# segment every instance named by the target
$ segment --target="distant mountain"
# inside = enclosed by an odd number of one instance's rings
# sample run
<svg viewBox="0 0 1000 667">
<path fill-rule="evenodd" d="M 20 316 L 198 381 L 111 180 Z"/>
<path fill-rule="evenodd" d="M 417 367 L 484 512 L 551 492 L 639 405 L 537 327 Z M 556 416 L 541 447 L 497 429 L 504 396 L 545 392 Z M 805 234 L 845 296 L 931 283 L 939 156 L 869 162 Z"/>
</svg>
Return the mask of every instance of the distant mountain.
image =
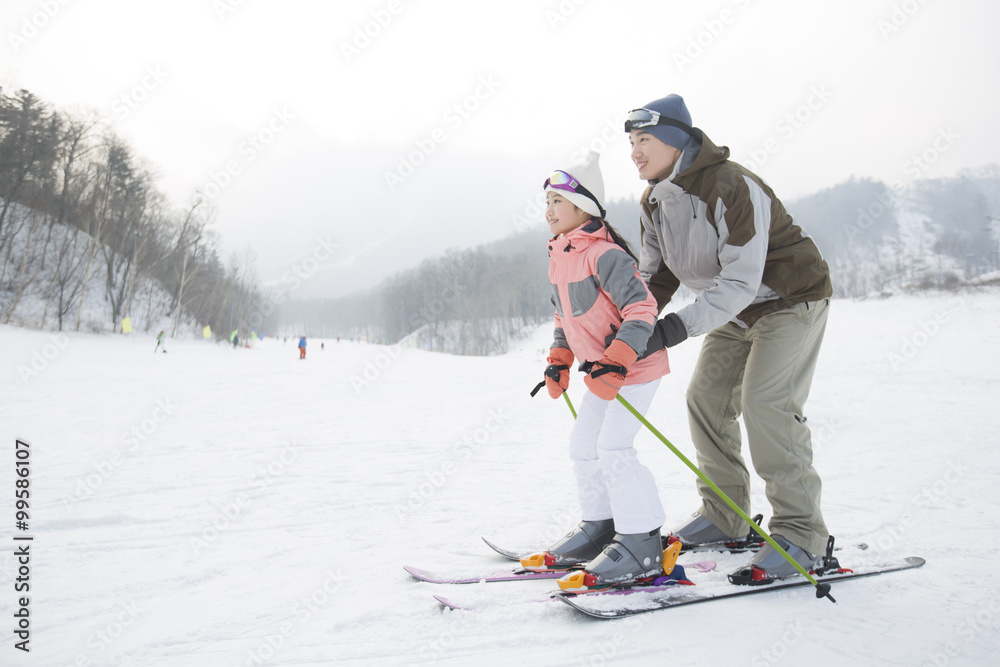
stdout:
<svg viewBox="0 0 1000 667">
<path fill-rule="evenodd" d="M 992 166 L 950 178 L 922 181 L 898 191 L 879 181 L 854 178 L 812 195 L 783 203 L 799 225 L 814 239 L 830 265 L 836 297 L 861 297 L 898 291 L 992 281 L 1000 267 L 1000 168 Z M 359 337 L 390 344 L 405 339 L 411 345 L 463 354 L 490 354 L 503 352 L 525 327 L 551 318 L 547 277 L 546 230 L 540 225 L 525 225 L 507 237 L 467 250 L 451 250 L 436 258 L 424 260 L 418 267 L 400 272 L 370 290 L 340 299 L 287 302 L 278 317 L 285 332 L 310 330 L 313 335 Z M 607 201 L 608 219 L 639 253 L 639 201 L 635 198 Z"/>
</svg>

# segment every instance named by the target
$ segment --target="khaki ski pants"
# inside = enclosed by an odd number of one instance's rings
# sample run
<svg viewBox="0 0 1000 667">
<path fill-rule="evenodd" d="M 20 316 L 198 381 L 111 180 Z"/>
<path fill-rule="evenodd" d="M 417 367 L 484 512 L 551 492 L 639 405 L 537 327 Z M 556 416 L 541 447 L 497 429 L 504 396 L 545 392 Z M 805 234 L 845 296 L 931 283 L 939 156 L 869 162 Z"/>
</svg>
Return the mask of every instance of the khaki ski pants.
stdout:
<svg viewBox="0 0 1000 667">
<path fill-rule="evenodd" d="M 764 317 L 747 329 L 730 322 L 710 332 L 705 339 L 687 393 L 690 428 L 700 469 L 747 514 L 751 513 L 749 472 L 741 454 L 741 430 L 737 419 L 742 415 L 754 468 L 765 483 L 765 491 L 773 512 L 767 529 L 814 554 L 824 554 L 828 533 L 820 510 L 821 480 L 812 463 L 812 442 L 804 411 L 827 320 L 829 299 L 800 304 Z M 703 501 L 699 513 L 732 537 L 746 535 L 749 526 L 699 479 L 697 484 Z"/>
</svg>

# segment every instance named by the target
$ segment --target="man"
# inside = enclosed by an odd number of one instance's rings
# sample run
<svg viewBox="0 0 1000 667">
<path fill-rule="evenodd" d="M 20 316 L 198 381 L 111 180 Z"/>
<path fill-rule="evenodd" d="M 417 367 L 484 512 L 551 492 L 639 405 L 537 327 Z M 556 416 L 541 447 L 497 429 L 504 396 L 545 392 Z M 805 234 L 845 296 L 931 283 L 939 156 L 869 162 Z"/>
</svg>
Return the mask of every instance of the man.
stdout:
<svg viewBox="0 0 1000 667">
<path fill-rule="evenodd" d="M 690 426 L 701 470 L 744 511 L 749 513 L 749 474 L 741 453 L 741 434 L 738 419 L 742 414 L 754 467 L 764 482 L 773 513 L 768 527 L 775 540 L 806 570 L 818 564 L 829 536 L 820 509 L 821 481 L 813 466 L 810 433 L 803 413 L 824 332 L 832 289 L 827 265 L 813 241 L 795 224 L 769 186 L 749 170 L 729 160 L 729 149 L 717 147 L 700 129 L 694 128 L 682 97 L 672 94 L 631 112 L 625 125 L 633 148 L 631 156 L 642 179 L 650 183 L 641 200 L 642 243 L 639 270 L 662 310 L 681 283 L 698 294 L 695 302 L 661 318 L 653 336 L 668 348 L 694 336 L 707 334 L 686 395 Z M 700 480 L 701 508 L 672 534 L 685 544 L 702 544 L 739 540 L 748 534 L 748 525 Z M 767 544 L 751 559 L 750 566 L 776 578 L 796 573 L 796 569 Z"/>
</svg>

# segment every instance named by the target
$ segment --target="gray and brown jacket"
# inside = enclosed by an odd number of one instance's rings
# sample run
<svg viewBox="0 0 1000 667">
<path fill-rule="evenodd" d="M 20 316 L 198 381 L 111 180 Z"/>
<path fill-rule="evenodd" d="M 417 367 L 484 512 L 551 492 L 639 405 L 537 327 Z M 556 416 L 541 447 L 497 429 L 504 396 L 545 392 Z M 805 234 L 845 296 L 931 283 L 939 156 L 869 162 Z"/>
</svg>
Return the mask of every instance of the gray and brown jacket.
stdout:
<svg viewBox="0 0 1000 667">
<path fill-rule="evenodd" d="M 717 147 L 701 130 L 694 128 L 691 141 L 684 149 L 670 178 L 654 183 L 644 192 L 641 204 L 642 243 L 639 267 L 642 278 L 646 281 L 661 311 L 682 283 L 698 295 L 695 302 L 676 311 L 690 336 L 701 335 L 731 321 L 748 328 L 765 315 L 802 303 L 823 299 L 833 295 L 828 266 L 811 238 L 798 227 L 768 185 L 752 172 L 728 159 L 730 149 Z"/>
</svg>

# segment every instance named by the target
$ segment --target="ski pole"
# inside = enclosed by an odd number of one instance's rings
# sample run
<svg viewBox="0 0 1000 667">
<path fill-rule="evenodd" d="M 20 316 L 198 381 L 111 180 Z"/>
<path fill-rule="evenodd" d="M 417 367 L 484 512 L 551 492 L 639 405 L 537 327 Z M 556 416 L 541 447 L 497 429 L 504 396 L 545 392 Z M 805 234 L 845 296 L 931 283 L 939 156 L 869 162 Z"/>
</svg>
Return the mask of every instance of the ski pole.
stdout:
<svg viewBox="0 0 1000 667">
<path fill-rule="evenodd" d="M 663 435 L 619 393 L 616 397 L 624 406 L 706 484 L 734 511 L 747 523 L 761 535 L 765 540 L 769 544 L 803 575 L 816 589 L 816 598 L 828 597 L 832 602 L 837 602 L 830 593 L 830 584 L 826 583 L 821 584 L 813 577 L 779 545 L 743 511 L 715 484 L 694 464 Z"/>
<path fill-rule="evenodd" d="M 577 414 L 569 397 L 567 392 L 563 391 L 563 395 L 570 410 L 575 420 L 577 418 Z"/>
</svg>

